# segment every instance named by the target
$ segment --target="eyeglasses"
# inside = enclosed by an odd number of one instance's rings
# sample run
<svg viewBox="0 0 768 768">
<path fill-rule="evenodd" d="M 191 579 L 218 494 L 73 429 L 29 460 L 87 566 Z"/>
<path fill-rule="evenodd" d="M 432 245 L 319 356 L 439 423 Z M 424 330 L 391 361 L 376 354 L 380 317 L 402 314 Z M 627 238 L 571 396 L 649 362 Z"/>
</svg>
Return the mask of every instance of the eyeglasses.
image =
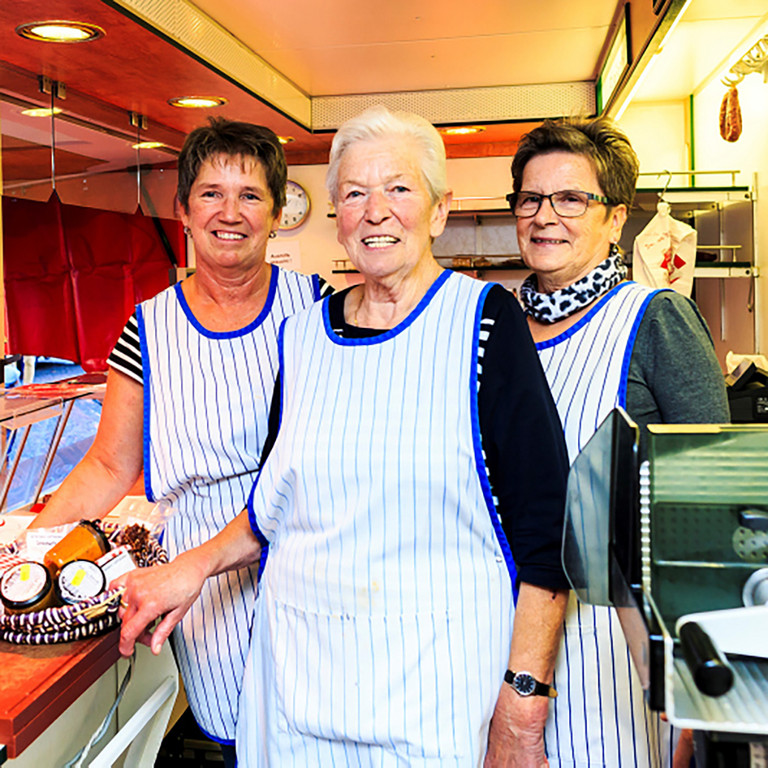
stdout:
<svg viewBox="0 0 768 768">
<path fill-rule="evenodd" d="M 554 211 L 558 216 L 566 218 L 579 217 L 586 213 L 590 199 L 607 205 L 613 204 L 611 200 L 604 196 L 577 190 L 562 190 L 547 195 L 538 193 L 523 191 L 506 195 L 507 200 L 515 216 L 522 218 L 532 217 L 538 213 L 544 199 L 548 199 Z"/>
</svg>

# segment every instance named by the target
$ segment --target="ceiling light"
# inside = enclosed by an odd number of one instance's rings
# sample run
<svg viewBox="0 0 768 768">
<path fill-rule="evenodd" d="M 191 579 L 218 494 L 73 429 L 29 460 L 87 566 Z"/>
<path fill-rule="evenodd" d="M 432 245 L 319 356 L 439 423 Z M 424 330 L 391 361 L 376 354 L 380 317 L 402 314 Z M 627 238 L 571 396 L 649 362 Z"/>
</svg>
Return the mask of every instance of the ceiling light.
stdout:
<svg viewBox="0 0 768 768">
<path fill-rule="evenodd" d="M 469 135 L 483 132 L 486 128 L 479 126 L 463 126 L 459 127 L 445 128 L 439 131 L 445 135 L 453 136 L 458 135 Z"/>
<path fill-rule="evenodd" d="M 132 144 L 132 149 L 155 149 L 160 148 L 165 146 L 165 144 L 161 142 L 155 141 L 142 141 L 137 143 Z"/>
<path fill-rule="evenodd" d="M 287 144 L 292 142 L 296 140 L 292 137 L 290 137 L 278 136 L 278 139 L 281 144 Z"/>
<path fill-rule="evenodd" d="M 74 21 L 52 20 L 25 23 L 16 27 L 16 33 L 23 37 L 33 40 L 46 42 L 69 43 L 85 42 L 95 40 L 104 36 L 104 30 L 96 25 Z"/>
<path fill-rule="evenodd" d="M 173 106 L 185 108 L 211 108 L 221 106 L 227 103 L 227 99 L 220 97 L 210 97 L 188 96 L 169 99 L 168 103 Z"/>
<path fill-rule="evenodd" d="M 52 108 L 33 108 L 22 110 L 20 114 L 31 117 L 48 117 L 62 113 L 62 109 L 58 107 L 54 107 Z"/>
</svg>

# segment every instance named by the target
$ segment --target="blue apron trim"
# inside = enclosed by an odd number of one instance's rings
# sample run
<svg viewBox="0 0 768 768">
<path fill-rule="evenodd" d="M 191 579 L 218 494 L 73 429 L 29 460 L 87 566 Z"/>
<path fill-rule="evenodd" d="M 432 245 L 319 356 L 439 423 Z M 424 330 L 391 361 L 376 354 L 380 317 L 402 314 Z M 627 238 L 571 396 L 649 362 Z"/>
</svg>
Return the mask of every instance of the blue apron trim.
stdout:
<svg viewBox="0 0 768 768">
<path fill-rule="evenodd" d="M 478 300 L 474 319 L 472 349 L 471 353 L 473 362 L 470 369 L 469 393 L 470 401 L 470 413 L 473 445 L 477 472 L 490 520 L 501 548 L 511 579 L 514 600 L 516 605 L 519 592 L 519 581 L 516 567 L 509 543 L 504 532 L 499 515 L 493 500 L 493 493 L 489 482 L 488 471 L 483 455 L 482 438 L 480 430 L 478 396 L 478 355 L 482 316 L 486 297 L 493 284 L 488 284 L 482 291 Z"/>
<path fill-rule="evenodd" d="M 557 336 L 547 340 L 535 344 L 537 350 L 542 350 L 560 343 L 574 334 L 591 320 L 594 316 L 616 293 L 633 284 L 632 282 L 621 282 L 598 300 L 598 301 L 579 321 Z"/>
<path fill-rule="evenodd" d="M 637 334 L 645 313 L 650 302 L 657 294 L 671 289 L 659 289 L 651 292 L 647 295 L 636 314 L 624 354 L 621 371 L 617 399 L 617 404 L 626 410 L 626 402 L 628 383 L 628 377 L 630 366 L 631 358 Z"/>
<path fill-rule="evenodd" d="M 197 722 L 198 727 L 203 734 L 210 740 L 217 743 L 229 746 L 235 746 L 235 739 L 225 739 L 214 735 L 208 732 Z"/>
<path fill-rule="evenodd" d="M 266 562 L 266 552 L 269 542 L 260 528 L 256 519 L 253 502 L 256 488 L 261 476 L 263 468 L 263 464 L 259 469 L 249 494 L 247 504 L 248 516 L 250 527 L 262 546 L 262 552 L 259 570 L 260 577 Z M 280 395 L 280 411 L 278 421 L 278 434 L 282 419 L 285 400 L 284 350 L 285 325 L 287 317 L 281 323 L 277 336 L 278 362 L 278 373 L 281 390 Z"/>
<path fill-rule="evenodd" d="M 369 346 L 387 341 L 403 332 L 423 313 L 436 293 L 453 274 L 451 270 L 443 270 L 416 306 L 403 321 L 393 328 L 375 336 L 360 338 L 346 338 L 337 335 L 331 327 L 328 308 L 328 296 L 324 301 L 322 308 L 324 329 L 329 339 L 334 343 L 340 346 Z"/>
<path fill-rule="evenodd" d="M 145 495 L 149 501 L 158 501 L 154 498 L 151 488 L 150 437 L 150 401 L 151 369 L 146 337 L 146 329 L 141 305 L 136 305 L 136 314 L 142 362 L 143 390 L 143 458 Z"/>
<path fill-rule="evenodd" d="M 269 290 L 264 306 L 258 316 L 246 326 L 235 331 L 215 332 L 208 329 L 201 325 L 189 306 L 182 290 L 182 283 L 176 283 L 173 287 L 180 305 L 190 324 L 202 335 L 211 339 L 230 339 L 239 337 L 250 333 L 256 328 L 262 324 L 269 314 L 275 297 L 279 269 L 269 264 L 271 270 Z"/>
</svg>

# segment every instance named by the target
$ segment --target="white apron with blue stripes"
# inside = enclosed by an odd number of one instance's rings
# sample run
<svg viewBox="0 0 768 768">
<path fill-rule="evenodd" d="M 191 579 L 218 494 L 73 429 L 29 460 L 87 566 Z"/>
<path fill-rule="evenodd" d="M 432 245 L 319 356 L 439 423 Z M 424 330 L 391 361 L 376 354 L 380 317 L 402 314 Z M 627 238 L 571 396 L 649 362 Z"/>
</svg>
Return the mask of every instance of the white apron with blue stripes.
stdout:
<svg viewBox="0 0 768 768">
<path fill-rule="evenodd" d="M 572 593 L 569 600 L 563 640 L 557 662 L 554 684 L 560 695 L 554 702 L 545 732 L 547 751 L 551 767 L 655 768 L 665 763 L 661 756 L 669 750 L 662 742 L 658 715 L 647 708 L 639 678 L 632 665 L 615 609 L 582 605 Z M 619 284 L 597 303 L 579 322 L 556 338 L 537 344 L 539 355 L 563 424 L 569 457 L 572 462 L 606 416 L 617 404 L 626 408 L 626 391 L 630 359 L 638 327 L 648 303 L 656 291 L 632 282 Z"/>
<path fill-rule="evenodd" d="M 270 545 L 257 603 L 251 651 L 244 681 L 237 741 L 238 759 L 243 766 L 481 766 L 490 720 L 508 660 L 513 618 L 513 565 L 503 554 L 499 521 L 492 503 L 480 447 L 477 414 L 477 341 L 486 285 L 454 273 L 443 273 L 408 318 L 394 329 L 370 339 L 343 339 L 332 333 L 325 301 L 285 322 L 281 361 L 282 409 L 279 437 L 257 482 L 249 507 L 254 528 Z"/>
<path fill-rule="evenodd" d="M 277 332 L 285 316 L 311 304 L 319 295 L 317 279 L 273 268 L 267 301 L 261 314 L 245 328 L 232 332 L 212 332 L 203 328 L 193 316 L 178 284 L 137 307 L 144 373 L 144 461 L 147 498 L 168 500 L 176 511 L 167 524 L 165 542 L 172 557 L 213 537 L 243 509 L 253 483 L 267 431 L 268 414 L 278 365 Z M 256 586 L 256 567 L 232 572 L 207 581 L 200 596 L 174 633 L 174 647 L 192 710 L 202 730 L 219 741 L 233 742 L 240 686 L 248 646 Z"/>
</svg>

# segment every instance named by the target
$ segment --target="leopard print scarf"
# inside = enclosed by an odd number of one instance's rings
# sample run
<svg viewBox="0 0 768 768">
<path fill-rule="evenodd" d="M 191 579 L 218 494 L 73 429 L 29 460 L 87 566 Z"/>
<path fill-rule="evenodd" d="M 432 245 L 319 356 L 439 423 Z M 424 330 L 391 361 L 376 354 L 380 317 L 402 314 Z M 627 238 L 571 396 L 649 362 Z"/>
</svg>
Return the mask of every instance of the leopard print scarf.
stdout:
<svg viewBox="0 0 768 768">
<path fill-rule="evenodd" d="M 535 274 L 529 275 L 522 284 L 520 290 L 520 297 L 525 313 L 542 323 L 551 324 L 561 320 L 584 308 L 611 289 L 625 278 L 627 271 L 617 246 L 612 244 L 608 258 L 595 267 L 589 274 L 571 285 L 549 294 L 537 292 L 538 282 Z"/>
</svg>

